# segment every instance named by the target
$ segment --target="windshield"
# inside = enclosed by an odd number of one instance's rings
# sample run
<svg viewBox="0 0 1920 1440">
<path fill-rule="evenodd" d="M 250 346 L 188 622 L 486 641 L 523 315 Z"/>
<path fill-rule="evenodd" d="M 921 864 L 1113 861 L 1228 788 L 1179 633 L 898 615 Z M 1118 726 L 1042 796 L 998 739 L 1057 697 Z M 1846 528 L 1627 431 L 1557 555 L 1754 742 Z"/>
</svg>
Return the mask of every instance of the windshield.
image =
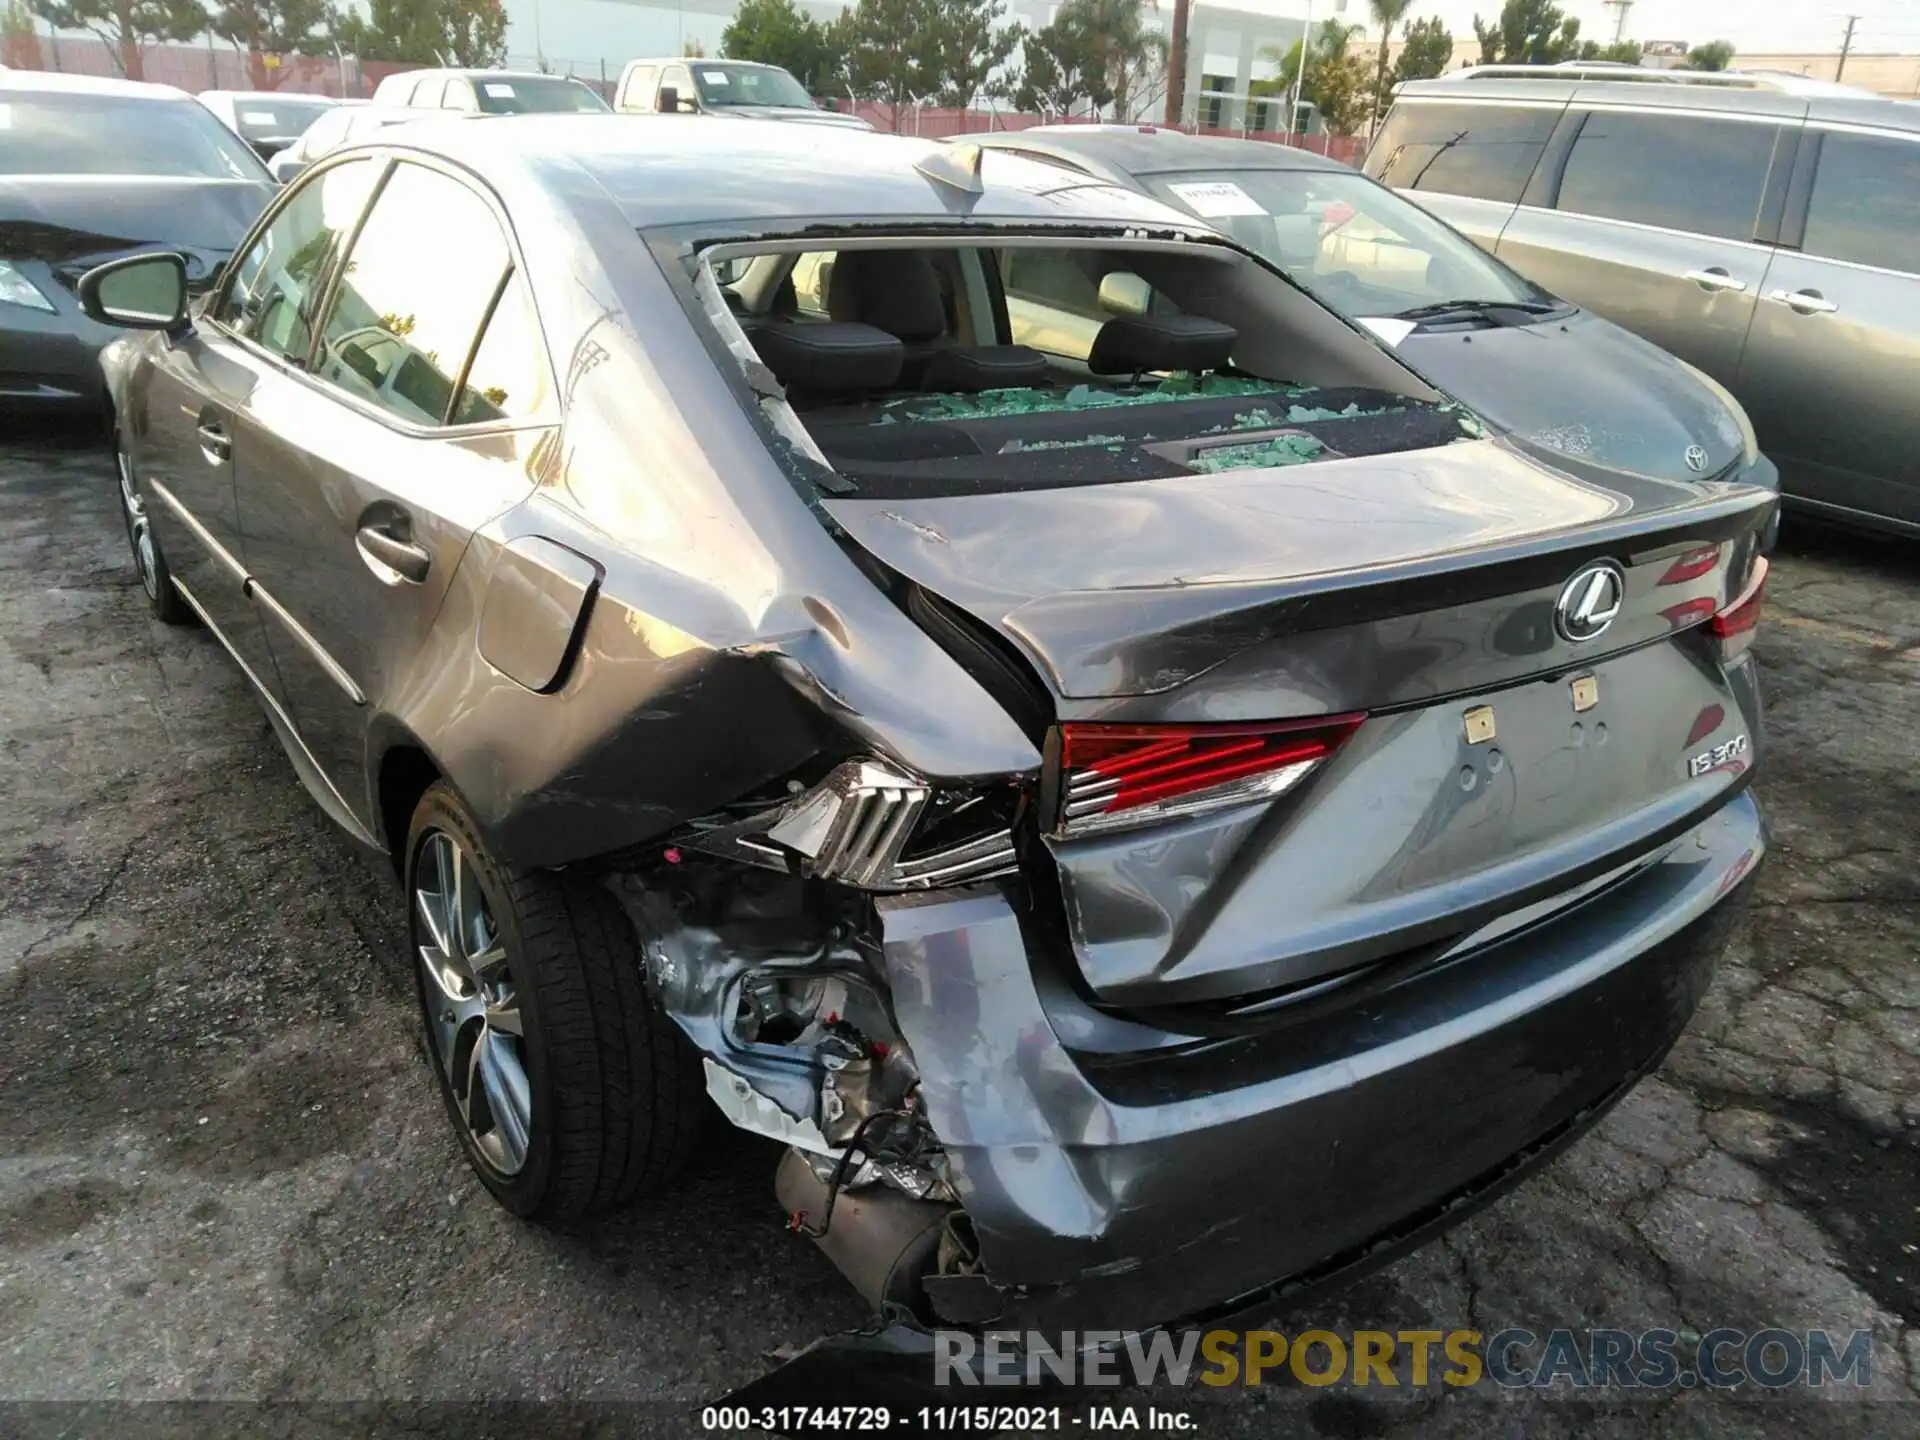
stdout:
<svg viewBox="0 0 1920 1440">
<path fill-rule="evenodd" d="M 256 155 L 212 113 L 193 100 L 133 98 L 93 94 L 0 93 L 0 175 L 125 175 L 270 181 L 270 176 Z"/>
<path fill-rule="evenodd" d="M 708 107 L 743 105 L 816 109 L 805 90 L 791 74 L 777 67 L 715 65 L 702 63 L 694 68 L 701 102 Z"/>
<path fill-rule="evenodd" d="M 475 76 L 472 80 L 481 112 L 495 114 L 605 112 L 610 108 L 596 92 L 581 84 L 565 78 L 519 77 L 496 79 Z"/>
<path fill-rule="evenodd" d="M 1388 189 L 1358 174 L 1295 169 L 1171 173 L 1141 177 L 1155 196 L 1197 216 L 1277 266 L 1323 302 L 1351 318 L 1386 317 L 1453 302 L 1528 306 L 1551 299 L 1472 243 Z"/>
<path fill-rule="evenodd" d="M 284 97 L 238 96 L 233 101 L 236 126 L 242 137 L 250 141 L 277 139 L 285 140 L 300 136 L 319 117 L 335 107 L 325 101 Z"/>
</svg>

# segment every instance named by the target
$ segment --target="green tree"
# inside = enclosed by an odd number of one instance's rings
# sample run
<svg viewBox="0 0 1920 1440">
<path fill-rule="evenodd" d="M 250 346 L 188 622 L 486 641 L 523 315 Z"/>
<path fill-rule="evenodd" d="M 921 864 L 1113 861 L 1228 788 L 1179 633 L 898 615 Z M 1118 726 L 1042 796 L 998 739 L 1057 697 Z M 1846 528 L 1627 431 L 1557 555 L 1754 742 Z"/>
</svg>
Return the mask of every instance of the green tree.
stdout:
<svg viewBox="0 0 1920 1440">
<path fill-rule="evenodd" d="M 1681 68 L 1698 71 L 1722 71 L 1728 68 L 1735 55 L 1735 47 L 1731 42 L 1720 40 L 1690 48 Z"/>
<path fill-rule="evenodd" d="M 1640 42 L 1627 40 L 1616 41 L 1603 46 L 1590 40 L 1582 43 L 1579 59 L 1636 65 L 1640 64 L 1643 53 Z"/>
<path fill-rule="evenodd" d="M 1436 17 L 1411 22 L 1403 29 L 1403 47 L 1394 64 L 1391 82 L 1395 86 L 1406 81 L 1438 77 L 1444 73 L 1452 56 L 1453 38 L 1442 20 Z"/>
<path fill-rule="evenodd" d="M 466 67 L 496 66 L 505 58 L 507 17 L 500 0 L 371 0 L 368 16 L 350 12 L 340 18 L 334 35 L 343 48 L 365 60 L 423 63 L 439 62 Z"/>
<path fill-rule="evenodd" d="M 274 89 L 285 72 L 279 66 L 268 66 L 267 59 L 292 54 L 325 54 L 331 49 L 335 14 L 328 0 L 221 0 L 208 28 L 247 54 L 251 87 L 258 90 Z"/>
<path fill-rule="evenodd" d="M 1352 134 L 1369 115 L 1371 104 L 1371 78 L 1364 63 L 1350 52 L 1351 40 L 1362 28 L 1329 19 L 1314 31 L 1302 77 L 1301 64 L 1302 42 L 1296 42 L 1282 55 L 1276 46 L 1263 47 L 1261 57 L 1277 65 L 1276 77 L 1250 85 L 1250 95 L 1292 95 L 1297 77 L 1301 77 L 1298 99 L 1313 105 L 1329 131 L 1343 135 Z"/>
<path fill-rule="evenodd" d="M 1101 108 L 1113 98 L 1096 42 L 1086 29 L 1084 13 L 1063 4 L 1051 23 L 1022 37 L 1022 70 L 1014 87 L 1014 102 L 1020 109 L 1053 114 L 1069 114 L 1082 103 Z"/>
<path fill-rule="evenodd" d="M 1393 29 L 1402 22 L 1407 12 L 1412 6 L 1413 0 L 1369 0 L 1369 9 L 1372 20 L 1379 27 L 1380 33 L 1373 94 L 1375 115 L 1384 113 L 1387 103 L 1390 43 Z"/>
<path fill-rule="evenodd" d="M 32 11 L 55 28 L 87 30 L 102 42 L 122 75 L 138 81 L 144 77 L 142 44 L 170 41 L 188 41 L 204 33 L 209 19 L 197 0 L 32 0 Z"/>
<path fill-rule="evenodd" d="M 1024 27 L 1006 23 L 1004 0 L 947 0 L 938 7 L 930 79 L 937 79 L 939 104 L 951 106 L 968 106 L 981 92 L 1004 90 L 1005 84 L 993 80 L 1024 36 Z"/>
<path fill-rule="evenodd" d="M 1566 16 L 1552 0 L 1506 0 L 1495 24 L 1484 25 L 1476 13 L 1473 23 L 1481 48 L 1481 62 L 1487 64 L 1556 64 L 1580 55 L 1579 18 Z"/>
<path fill-rule="evenodd" d="M 836 68 L 829 52 L 827 28 L 796 7 L 792 0 L 742 0 L 721 37 L 720 52 L 723 57 L 780 66 L 818 93 L 827 87 Z"/>
<path fill-rule="evenodd" d="M 944 57 L 940 41 L 941 7 L 938 0 L 862 0 L 831 27 L 845 55 L 849 83 L 858 97 L 879 101 L 890 107 L 892 128 L 898 129 L 901 109 L 944 88 Z"/>
<path fill-rule="evenodd" d="M 1103 76 L 1109 99 L 1101 103 L 1111 105 L 1115 119 L 1132 119 L 1137 96 L 1154 71 L 1164 72 L 1167 51 L 1166 36 L 1146 22 L 1144 12 L 1150 6 L 1157 9 L 1157 0 L 1063 0 L 1062 13 L 1073 7 L 1077 24 Z"/>
</svg>

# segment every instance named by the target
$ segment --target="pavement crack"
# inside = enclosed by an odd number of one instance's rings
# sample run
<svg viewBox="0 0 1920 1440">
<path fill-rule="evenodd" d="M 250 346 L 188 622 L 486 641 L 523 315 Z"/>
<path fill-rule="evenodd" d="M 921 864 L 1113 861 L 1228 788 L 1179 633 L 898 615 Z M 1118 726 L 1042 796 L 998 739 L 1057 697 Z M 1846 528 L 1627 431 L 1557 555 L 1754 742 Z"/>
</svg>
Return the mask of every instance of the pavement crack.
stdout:
<svg viewBox="0 0 1920 1440">
<path fill-rule="evenodd" d="M 130 863 L 133 852 L 140 842 L 136 840 L 124 846 L 107 876 L 86 899 L 76 913 L 68 920 L 52 928 L 24 949 L 20 958 L 23 963 L 45 947 L 69 934 L 94 916 L 111 895 L 125 875 Z"/>
</svg>

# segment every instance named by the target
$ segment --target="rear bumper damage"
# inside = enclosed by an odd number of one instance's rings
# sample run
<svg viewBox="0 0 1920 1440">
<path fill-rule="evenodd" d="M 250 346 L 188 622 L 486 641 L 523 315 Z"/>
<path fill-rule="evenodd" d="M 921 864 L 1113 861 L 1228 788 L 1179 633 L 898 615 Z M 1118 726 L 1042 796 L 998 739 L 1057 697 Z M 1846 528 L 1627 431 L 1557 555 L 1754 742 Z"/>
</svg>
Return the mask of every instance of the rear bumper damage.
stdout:
<svg viewBox="0 0 1920 1440">
<path fill-rule="evenodd" d="M 778 1190 L 795 1228 L 813 1237 L 875 1306 L 911 1330 L 961 1324 L 1002 1330 L 1134 1332 L 1254 1308 L 1433 1232 L 1570 1141 L 1663 1056 L 1693 1013 L 1766 842 L 1758 806 L 1742 791 L 1647 863 L 1521 929 L 1507 931 L 1389 990 L 1299 1025 L 1196 1042 L 1087 1002 L 1049 957 L 1053 948 L 1014 883 L 862 898 L 800 955 L 786 937 L 754 947 L 774 902 L 762 899 L 725 924 L 700 929 L 648 914 L 650 972 L 664 1003 L 706 1055 L 710 1091 L 732 1121 L 791 1145 Z M 876 1118 L 908 1141 L 872 1158 Z"/>
</svg>

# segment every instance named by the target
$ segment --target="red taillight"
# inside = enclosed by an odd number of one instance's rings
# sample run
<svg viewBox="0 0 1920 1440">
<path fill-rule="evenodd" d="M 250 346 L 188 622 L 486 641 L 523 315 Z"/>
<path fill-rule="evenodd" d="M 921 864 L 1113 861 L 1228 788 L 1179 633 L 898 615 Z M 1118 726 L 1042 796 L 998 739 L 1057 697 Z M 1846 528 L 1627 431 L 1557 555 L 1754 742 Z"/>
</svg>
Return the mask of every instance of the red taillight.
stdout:
<svg viewBox="0 0 1920 1440">
<path fill-rule="evenodd" d="M 1681 583 L 1707 574 L 1714 570 L 1719 563 L 1720 551 L 1718 546 L 1708 546 L 1684 554 L 1674 561 L 1658 583 L 1662 585 Z"/>
<path fill-rule="evenodd" d="M 1246 725 L 1141 725 L 1070 723 L 1061 726 L 1059 803 L 1053 832 L 1066 837 L 1147 824 L 1280 795 L 1295 786 L 1343 745 L 1365 718 L 1351 714 L 1312 720 Z"/>
<path fill-rule="evenodd" d="M 1709 630 L 1720 643 L 1723 658 L 1730 659 L 1744 651 L 1751 643 L 1760 618 L 1765 584 L 1771 566 L 1765 557 L 1756 557 L 1745 588 L 1737 598 L 1713 616 L 1708 625 Z"/>
</svg>

